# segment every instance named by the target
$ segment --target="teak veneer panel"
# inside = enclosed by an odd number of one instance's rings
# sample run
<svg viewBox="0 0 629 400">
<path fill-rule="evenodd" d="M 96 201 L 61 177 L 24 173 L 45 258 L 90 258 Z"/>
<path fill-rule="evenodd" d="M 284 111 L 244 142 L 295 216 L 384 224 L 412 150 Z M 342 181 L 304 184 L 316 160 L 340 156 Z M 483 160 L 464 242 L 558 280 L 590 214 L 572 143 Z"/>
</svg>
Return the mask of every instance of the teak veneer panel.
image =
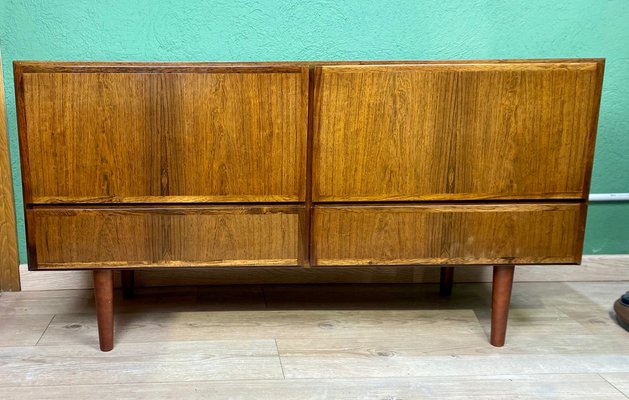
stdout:
<svg viewBox="0 0 629 400">
<path fill-rule="evenodd" d="M 574 203 L 518 203 L 474 205 L 458 204 L 399 206 L 315 206 L 313 218 L 313 259 L 315 265 L 350 265 L 479 264 L 543 264 L 578 263 L 581 258 L 583 227 L 582 222 L 585 216 L 585 205 Z"/>
<path fill-rule="evenodd" d="M 9 153 L 9 145 L 4 97 L 4 92 L 2 66 L 2 60 L 0 54 L 0 291 L 20 291 L 20 281 L 17 239 L 16 230 L 16 219 L 14 205 L 13 189 L 10 158 Z"/>
<path fill-rule="evenodd" d="M 237 265 L 298 265 L 299 226 L 303 209 L 296 206 L 274 207 L 252 207 L 171 206 L 161 208 L 127 207 L 61 208 L 57 207 L 37 208 L 27 210 L 28 223 L 32 238 L 29 244 L 34 247 L 30 252 L 36 256 L 28 258 L 31 269 L 61 269 L 84 268 L 206 266 Z"/>
<path fill-rule="evenodd" d="M 509 64 L 475 62 L 437 65 L 433 64 L 329 66 L 317 67 L 316 77 L 313 158 L 313 201 L 365 201 L 580 198 L 585 200 L 588 190 L 602 80 L 603 60 L 575 60 L 552 63 L 536 62 Z"/>
<path fill-rule="evenodd" d="M 130 72 L 120 72 L 114 67 L 101 69 L 97 72 L 69 72 L 62 67 L 48 68 L 42 73 L 17 62 L 16 77 L 25 178 L 26 203 L 58 203 L 79 202 L 102 203 L 125 202 L 137 203 L 160 202 L 270 202 L 303 201 L 305 197 L 305 171 L 308 91 L 308 69 L 299 67 L 244 69 L 207 68 L 203 70 L 178 68 L 173 72 L 161 67 L 157 72 L 148 67 Z"/>
</svg>

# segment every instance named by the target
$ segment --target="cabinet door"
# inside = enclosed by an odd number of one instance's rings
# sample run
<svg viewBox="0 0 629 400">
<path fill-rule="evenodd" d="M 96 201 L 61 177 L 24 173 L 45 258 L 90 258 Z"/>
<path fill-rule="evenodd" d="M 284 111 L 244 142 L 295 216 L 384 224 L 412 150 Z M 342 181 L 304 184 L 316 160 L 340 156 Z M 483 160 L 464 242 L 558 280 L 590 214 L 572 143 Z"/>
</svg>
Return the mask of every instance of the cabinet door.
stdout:
<svg viewBox="0 0 629 400">
<path fill-rule="evenodd" d="M 62 269 L 85 268 L 139 267 L 233 266 L 299 265 L 300 241 L 299 237 L 300 223 L 303 219 L 303 207 L 288 205 L 283 207 L 199 206 L 163 206 L 158 208 L 134 206 L 88 207 L 36 207 L 27 210 L 28 226 L 29 266 L 35 269 Z"/>
<path fill-rule="evenodd" d="M 583 203 L 514 203 L 510 204 L 442 204 L 403 206 L 315 206 L 313 221 L 313 249 L 315 265 L 357 265 L 474 264 L 542 264 L 579 263 L 581 256 L 585 207 Z"/>
<path fill-rule="evenodd" d="M 313 196 L 315 201 L 350 201 L 583 198 L 588 189 L 602 78 L 602 61 L 535 62 L 478 62 L 447 64 L 325 66 L 318 68 L 315 98 L 313 176 Z"/>
<path fill-rule="evenodd" d="M 25 64 L 15 68 L 18 87 L 18 107 L 27 199 L 29 203 L 99 202 L 161 202 L 302 201 L 305 195 L 305 167 L 308 83 L 307 69 L 298 67 L 230 67 L 126 65 L 102 66 L 71 64 L 44 67 Z"/>
</svg>

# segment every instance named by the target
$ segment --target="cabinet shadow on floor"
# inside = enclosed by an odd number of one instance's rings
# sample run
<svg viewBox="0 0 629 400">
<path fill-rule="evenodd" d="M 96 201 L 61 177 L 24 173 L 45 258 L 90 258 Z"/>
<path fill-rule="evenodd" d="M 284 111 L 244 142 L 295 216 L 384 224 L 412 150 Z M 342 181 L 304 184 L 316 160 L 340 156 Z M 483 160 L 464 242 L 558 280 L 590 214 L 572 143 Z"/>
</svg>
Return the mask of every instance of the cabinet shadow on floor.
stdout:
<svg viewBox="0 0 629 400">
<path fill-rule="evenodd" d="M 421 310 L 428 311 L 467 310 L 473 312 L 485 332 L 489 333 L 491 309 L 491 283 L 461 283 L 455 284 L 452 296 L 446 297 L 439 295 L 439 284 L 347 284 L 235 285 L 146 288 L 137 288 L 135 298 L 123 299 L 120 291 L 116 290 L 116 326 L 123 340 L 125 324 L 132 325 L 146 313 L 161 314 L 160 319 L 170 313 L 193 312 L 272 311 L 302 311 L 385 310 Z M 567 318 L 572 314 L 588 310 L 608 324 L 615 323 L 614 315 L 609 313 L 610 308 L 594 304 L 582 293 L 574 289 L 570 283 L 547 282 L 535 284 L 515 282 L 511 302 L 511 315 L 516 325 L 531 322 L 533 318 L 555 320 Z"/>
</svg>

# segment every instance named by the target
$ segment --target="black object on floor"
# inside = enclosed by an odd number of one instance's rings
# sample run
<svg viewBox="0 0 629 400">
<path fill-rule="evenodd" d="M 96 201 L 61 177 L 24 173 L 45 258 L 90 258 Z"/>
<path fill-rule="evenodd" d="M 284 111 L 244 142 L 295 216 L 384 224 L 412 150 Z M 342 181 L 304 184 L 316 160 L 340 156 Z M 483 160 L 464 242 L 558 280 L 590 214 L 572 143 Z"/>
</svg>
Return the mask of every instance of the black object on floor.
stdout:
<svg viewBox="0 0 629 400">
<path fill-rule="evenodd" d="M 619 298 L 614 304 L 614 312 L 615 310 L 617 320 L 620 326 L 622 326 L 625 330 L 629 331 L 629 292 L 627 292 Z"/>
</svg>

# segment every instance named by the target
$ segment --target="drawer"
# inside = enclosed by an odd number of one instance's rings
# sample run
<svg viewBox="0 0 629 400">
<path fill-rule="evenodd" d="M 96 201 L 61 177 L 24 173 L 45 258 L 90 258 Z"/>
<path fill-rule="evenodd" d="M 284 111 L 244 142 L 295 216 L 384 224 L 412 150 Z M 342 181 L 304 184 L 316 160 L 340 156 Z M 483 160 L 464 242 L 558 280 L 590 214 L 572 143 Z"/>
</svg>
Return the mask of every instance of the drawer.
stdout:
<svg viewBox="0 0 629 400">
<path fill-rule="evenodd" d="M 75 67 L 51 67 L 41 72 L 34 67 L 17 69 L 18 101 L 26 202 L 30 204 L 57 203 L 118 203 L 297 202 L 305 199 L 308 74 L 307 67 L 261 67 L 255 68 L 186 66 L 88 67 Z"/>
<path fill-rule="evenodd" d="M 379 206 L 317 206 L 314 211 L 313 222 L 313 260 L 315 265 L 352 265 L 375 264 L 388 265 L 441 264 L 506 264 L 579 263 L 581 258 L 584 222 L 586 209 L 583 203 L 556 203 L 530 204 L 515 204 Z"/>
<path fill-rule="evenodd" d="M 29 265 L 32 269 L 58 269 L 116 267 L 233 266 L 298 265 L 303 246 L 299 239 L 299 229 L 303 219 L 303 207 L 294 206 L 276 207 L 226 207 L 174 206 L 157 208 L 139 207 L 116 208 L 112 207 L 75 208 L 38 207 L 27 210 Z"/>
<path fill-rule="evenodd" d="M 602 63 L 591 61 L 573 61 L 541 64 L 533 62 L 502 64 L 460 63 L 358 66 L 326 66 L 318 68 L 313 143 L 313 200 L 335 202 L 378 201 L 433 201 L 547 199 L 584 199 L 590 175 L 602 78 Z"/>
</svg>

